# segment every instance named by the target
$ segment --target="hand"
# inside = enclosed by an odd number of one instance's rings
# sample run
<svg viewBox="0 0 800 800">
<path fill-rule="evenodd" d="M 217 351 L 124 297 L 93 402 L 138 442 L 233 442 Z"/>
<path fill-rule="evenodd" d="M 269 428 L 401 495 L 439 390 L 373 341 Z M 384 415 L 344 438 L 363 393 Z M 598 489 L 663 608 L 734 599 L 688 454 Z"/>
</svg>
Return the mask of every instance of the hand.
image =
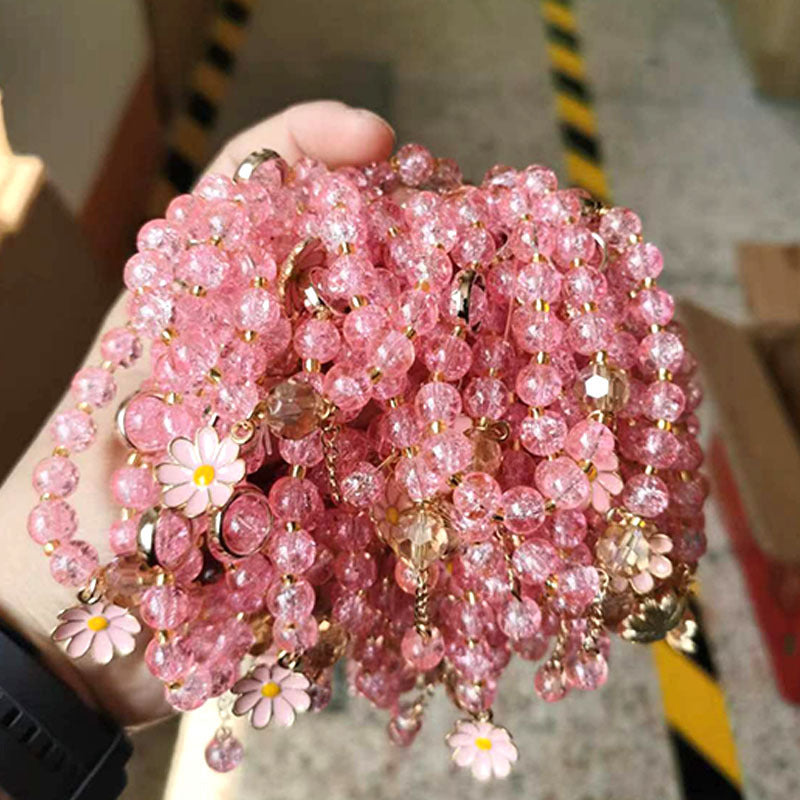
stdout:
<svg viewBox="0 0 800 800">
<path fill-rule="evenodd" d="M 47 558 L 26 533 L 27 514 L 38 501 L 30 483 L 33 466 L 53 450 L 46 427 L 49 420 L 0 489 L 0 615 L 35 644 L 50 667 L 91 705 L 102 707 L 124 725 L 149 721 L 169 713 L 161 684 L 149 674 L 142 658 L 146 636 L 142 636 L 135 653 L 105 666 L 97 666 L 86 656 L 73 662 L 49 639 L 59 611 L 76 603 L 75 591 L 57 584 L 49 573 Z M 230 174 L 249 153 L 266 147 L 277 151 L 290 163 L 307 154 L 332 166 L 361 164 L 386 158 L 394 145 L 394 133 L 388 124 L 371 112 L 331 101 L 320 101 L 295 105 L 235 136 L 210 163 L 209 171 Z M 103 562 L 110 557 L 106 533 L 119 512 L 111 501 L 107 478 L 124 459 L 124 451 L 114 432 L 113 407 L 95 414 L 99 434 L 91 449 L 75 458 L 81 474 L 78 490 L 70 500 L 80 519 L 77 536 L 97 546 Z M 118 401 L 131 394 L 147 375 L 149 366 L 146 357 L 141 365 L 117 372 Z M 124 303 L 119 299 L 106 318 L 101 331 L 125 322 Z M 87 355 L 87 363 L 100 363 L 97 341 Z M 55 411 L 71 407 L 74 403 L 66 396 Z"/>
</svg>

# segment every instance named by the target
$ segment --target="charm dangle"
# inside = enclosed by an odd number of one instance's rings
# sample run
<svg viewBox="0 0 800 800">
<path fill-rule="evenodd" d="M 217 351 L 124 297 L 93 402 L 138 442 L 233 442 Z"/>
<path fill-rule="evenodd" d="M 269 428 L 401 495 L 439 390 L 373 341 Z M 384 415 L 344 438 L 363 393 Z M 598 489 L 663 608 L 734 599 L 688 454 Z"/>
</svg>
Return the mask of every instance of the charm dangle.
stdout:
<svg viewBox="0 0 800 800">
<path fill-rule="evenodd" d="M 59 614 L 60 623 L 53 632 L 52 637 L 56 642 L 64 644 L 66 654 L 72 658 L 79 658 L 89 652 L 96 663 L 103 664 L 109 663 L 115 655 L 126 656 L 134 651 L 136 643 L 134 638 L 141 630 L 141 626 L 137 619 L 124 608 L 110 603 L 99 602 L 89 605 L 81 605 L 67 609 Z"/>
<path fill-rule="evenodd" d="M 310 682 L 303 674 L 286 668 L 277 663 L 270 665 L 262 663 L 253 668 L 249 674 L 233 685 L 232 692 L 238 696 L 233 706 L 233 715 L 240 716 L 250 714 L 251 725 L 255 728 L 264 728 L 272 722 L 281 727 L 289 727 L 295 722 L 296 714 L 307 711 L 311 706 Z"/>
</svg>

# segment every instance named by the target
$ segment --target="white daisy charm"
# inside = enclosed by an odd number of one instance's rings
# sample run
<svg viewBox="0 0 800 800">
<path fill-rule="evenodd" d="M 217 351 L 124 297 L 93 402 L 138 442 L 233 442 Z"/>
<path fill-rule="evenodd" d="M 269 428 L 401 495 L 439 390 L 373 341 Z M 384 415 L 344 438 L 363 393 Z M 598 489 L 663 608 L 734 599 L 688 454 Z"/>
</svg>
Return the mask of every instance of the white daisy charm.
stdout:
<svg viewBox="0 0 800 800">
<path fill-rule="evenodd" d="M 518 751 L 506 729 L 486 721 L 459 720 L 453 730 L 447 737 L 447 742 L 452 750 L 452 759 L 460 767 L 465 768 L 469 767 L 474 777 L 483 782 L 493 777 L 504 778 L 510 774 L 512 763 L 517 761 Z"/>
<path fill-rule="evenodd" d="M 233 707 L 233 713 L 239 717 L 251 712 L 251 722 L 254 728 L 265 728 L 272 720 L 280 727 L 289 727 L 294 723 L 297 713 L 304 712 L 310 708 L 311 697 L 308 691 L 311 682 L 302 674 L 277 665 L 260 664 L 232 687 L 231 691 L 238 696 Z"/>
<path fill-rule="evenodd" d="M 124 608 L 111 603 L 97 603 L 97 604 L 77 606 L 63 611 L 59 616 L 61 623 L 51 635 L 56 642 L 66 642 L 65 651 L 71 658 L 79 658 L 90 651 L 94 661 L 100 664 L 106 664 L 111 661 L 115 654 L 123 656 L 130 654 L 135 648 L 134 635 L 141 631 L 141 626 L 138 620 Z"/>
<path fill-rule="evenodd" d="M 172 440 L 167 449 L 173 461 L 156 466 L 156 477 L 163 488 L 163 503 L 172 508 L 182 507 L 187 518 L 194 518 L 212 509 L 224 506 L 231 497 L 234 487 L 245 476 L 245 461 L 239 457 L 239 446 L 228 435 L 220 441 L 214 428 L 206 426 L 198 431 L 194 441 L 181 437 Z"/>
</svg>

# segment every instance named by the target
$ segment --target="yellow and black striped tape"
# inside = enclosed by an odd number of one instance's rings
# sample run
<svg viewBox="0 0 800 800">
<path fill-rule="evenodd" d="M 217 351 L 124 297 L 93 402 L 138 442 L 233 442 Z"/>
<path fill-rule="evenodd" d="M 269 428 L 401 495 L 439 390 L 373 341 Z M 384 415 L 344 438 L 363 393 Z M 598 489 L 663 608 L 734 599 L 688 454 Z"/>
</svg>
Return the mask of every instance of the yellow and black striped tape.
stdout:
<svg viewBox="0 0 800 800">
<path fill-rule="evenodd" d="M 155 215 L 161 214 L 174 195 L 188 191 L 203 168 L 209 157 L 210 136 L 217 119 L 219 107 L 227 92 L 238 53 L 244 41 L 247 25 L 256 0 L 221 0 L 209 28 L 205 51 L 191 73 L 185 107 L 175 118 L 168 136 L 168 146 L 163 168 L 153 192 L 150 211 Z"/>
<path fill-rule="evenodd" d="M 698 622 L 695 654 L 674 651 L 665 641 L 654 645 L 653 654 L 660 681 L 666 721 L 674 751 L 685 800 L 742 800 L 742 777 L 723 693 L 707 641 L 704 637 L 698 604 L 692 599 L 692 607 Z M 578 25 L 571 0 L 541 0 L 541 9 L 547 37 L 547 49 L 556 102 L 556 110 L 565 156 L 567 177 L 570 183 L 584 188 L 606 204 L 610 204 L 610 194 L 602 156 L 602 150 L 592 92 L 582 54 Z"/>
</svg>

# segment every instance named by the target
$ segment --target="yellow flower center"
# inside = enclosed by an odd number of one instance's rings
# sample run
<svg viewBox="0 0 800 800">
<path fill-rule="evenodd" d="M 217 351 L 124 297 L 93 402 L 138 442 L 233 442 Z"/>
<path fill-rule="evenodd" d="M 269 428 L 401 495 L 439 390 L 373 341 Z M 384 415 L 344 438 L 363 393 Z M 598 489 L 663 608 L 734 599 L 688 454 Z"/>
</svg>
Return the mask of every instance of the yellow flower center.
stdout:
<svg viewBox="0 0 800 800">
<path fill-rule="evenodd" d="M 207 487 L 212 483 L 215 477 L 215 471 L 213 467 L 209 465 L 201 465 L 194 470 L 193 477 L 193 482 L 200 487 Z"/>
<path fill-rule="evenodd" d="M 269 681 L 262 686 L 261 693 L 264 697 L 273 698 L 280 694 L 281 690 L 280 686 L 274 681 Z"/>
<path fill-rule="evenodd" d="M 475 744 L 478 749 L 482 750 L 487 751 L 492 749 L 492 743 L 490 739 L 486 737 L 477 737 L 475 740 Z"/>
<path fill-rule="evenodd" d="M 398 509 L 394 506 L 389 506 L 386 511 L 386 518 L 389 523 L 393 525 L 397 524 L 399 520 L 399 513 Z"/>
<path fill-rule="evenodd" d="M 98 632 L 107 628 L 109 624 L 107 619 L 103 616 L 97 615 L 88 619 L 87 626 L 92 632 Z"/>
</svg>

